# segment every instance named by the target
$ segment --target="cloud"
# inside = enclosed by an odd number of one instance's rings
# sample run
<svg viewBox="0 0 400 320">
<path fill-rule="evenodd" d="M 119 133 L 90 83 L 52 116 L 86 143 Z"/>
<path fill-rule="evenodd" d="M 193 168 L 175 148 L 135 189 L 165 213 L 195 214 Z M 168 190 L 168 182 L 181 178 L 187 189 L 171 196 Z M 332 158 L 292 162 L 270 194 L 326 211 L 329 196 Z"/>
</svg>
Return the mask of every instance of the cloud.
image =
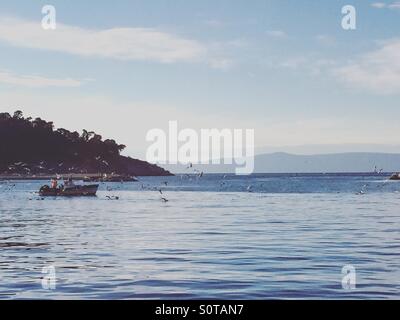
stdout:
<svg viewBox="0 0 400 320">
<path fill-rule="evenodd" d="M 389 9 L 400 9 L 400 1 L 396 1 L 398 2 L 395 2 L 389 5 L 388 6 Z"/>
<path fill-rule="evenodd" d="M 284 31 L 280 30 L 270 30 L 266 31 L 266 34 L 271 37 L 278 38 L 283 38 L 287 37 L 287 35 Z"/>
<path fill-rule="evenodd" d="M 381 9 L 386 7 L 386 4 L 381 2 L 374 2 L 376 3 L 372 3 L 371 6 L 378 9 Z"/>
<path fill-rule="evenodd" d="M 237 48 L 245 48 L 249 46 L 249 45 L 248 41 L 242 38 L 238 38 L 227 42 L 226 43 L 225 45 L 230 47 Z"/>
<path fill-rule="evenodd" d="M 352 87 L 369 90 L 379 94 L 400 94 L 400 39 L 395 39 L 389 41 L 383 42 L 378 50 L 363 55 L 356 61 L 350 62 L 344 66 L 333 70 L 334 75 L 343 82 Z"/>
<path fill-rule="evenodd" d="M 327 70 L 329 70 L 333 68 L 337 65 L 337 61 L 332 59 L 317 59 L 312 62 L 311 62 L 309 67 L 312 75 L 317 76 L 323 74 L 325 74 Z"/>
<path fill-rule="evenodd" d="M 212 59 L 209 61 L 209 65 L 214 69 L 217 69 L 225 71 L 232 68 L 234 65 L 234 64 L 233 60 L 229 59 Z"/>
<path fill-rule="evenodd" d="M 315 37 L 318 42 L 323 45 L 328 46 L 334 46 L 336 43 L 336 41 L 334 37 L 327 35 L 318 35 Z"/>
<path fill-rule="evenodd" d="M 0 70 L 0 83 L 17 86 L 21 86 L 34 88 L 53 87 L 80 87 L 83 83 L 83 81 L 69 78 L 58 79 L 54 78 L 50 78 L 34 75 L 19 75 L 6 71 Z"/>
<path fill-rule="evenodd" d="M 308 59 L 303 56 L 299 56 L 297 57 L 292 57 L 274 65 L 275 66 L 283 68 L 291 69 L 295 70 L 305 66 L 309 63 Z"/>
<path fill-rule="evenodd" d="M 102 30 L 95 30 L 76 27 L 58 23 L 56 30 L 43 30 L 40 23 L 13 18 L 0 18 L 0 42 L 4 42 L 17 47 L 46 50 L 65 53 L 87 57 L 94 57 L 109 58 L 121 60 L 131 60 L 152 61 L 165 63 L 201 61 L 207 53 L 207 47 L 197 41 L 187 39 L 150 28 L 114 28 Z"/>
<path fill-rule="evenodd" d="M 215 19 L 209 19 L 204 21 L 204 24 L 210 27 L 217 28 L 225 26 L 225 23 L 219 20 Z"/>
<path fill-rule="evenodd" d="M 371 4 L 372 7 L 379 9 L 384 9 L 384 8 L 396 10 L 396 9 L 400 9 L 400 1 L 396 1 L 389 4 L 388 4 L 381 2 L 376 2 Z"/>
</svg>

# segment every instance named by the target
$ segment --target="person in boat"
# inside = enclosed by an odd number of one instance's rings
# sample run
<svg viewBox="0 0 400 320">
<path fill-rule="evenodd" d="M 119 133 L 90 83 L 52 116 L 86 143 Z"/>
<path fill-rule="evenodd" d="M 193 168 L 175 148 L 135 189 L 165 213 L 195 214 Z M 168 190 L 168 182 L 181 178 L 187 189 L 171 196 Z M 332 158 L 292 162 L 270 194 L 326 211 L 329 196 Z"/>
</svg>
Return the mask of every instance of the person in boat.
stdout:
<svg viewBox="0 0 400 320">
<path fill-rule="evenodd" d="M 51 179 L 51 188 L 53 189 L 57 189 L 58 185 L 57 179 Z"/>
</svg>

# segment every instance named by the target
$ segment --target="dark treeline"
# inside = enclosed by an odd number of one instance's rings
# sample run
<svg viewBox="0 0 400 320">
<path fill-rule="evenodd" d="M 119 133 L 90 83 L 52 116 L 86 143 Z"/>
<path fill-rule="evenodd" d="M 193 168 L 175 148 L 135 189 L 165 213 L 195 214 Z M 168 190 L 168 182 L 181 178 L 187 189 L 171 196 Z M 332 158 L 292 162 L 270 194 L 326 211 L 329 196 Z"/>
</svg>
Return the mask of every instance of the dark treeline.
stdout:
<svg viewBox="0 0 400 320">
<path fill-rule="evenodd" d="M 0 173 L 34 174 L 43 173 L 108 173 L 142 175 L 165 175 L 169 173 L 158 167 L 146 162 L 119 155 L 126 146 L 109 139 L 103 140 L 102 136 L 91 131 L 83 130 L 81 134 L 61 128 L 55 129 L 53 123 L 40 119 L 24 118 L 22 111 L 17 111 L 12 115 L 5 113 L 0 113 Z"/>
</svg>

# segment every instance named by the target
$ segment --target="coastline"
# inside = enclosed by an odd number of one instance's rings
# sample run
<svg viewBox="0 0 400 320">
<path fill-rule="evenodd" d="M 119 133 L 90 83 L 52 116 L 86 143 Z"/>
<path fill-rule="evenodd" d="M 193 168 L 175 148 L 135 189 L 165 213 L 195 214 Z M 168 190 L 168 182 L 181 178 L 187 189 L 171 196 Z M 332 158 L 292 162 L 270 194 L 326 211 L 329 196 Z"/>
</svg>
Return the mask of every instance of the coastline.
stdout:
<svg viewBox="0 0 400 320">
<path fill-rule="evenodd" d="M 88 178 L 93 179 L 100 179 L 105 175 L 98 173 L 87 174 L 77 173 L 69 173 L 65 174 L 38 174 L 34 175 L 14 174 L 0 174 L 0 181 L 18 181 L 45 180 L 49 180 L 53 179 L 57 177 L 61 177 L 61 179 L 66 178 L 71 178 L 74 180 L 83 180 Z M 116 175 L 113 177 L 119 177 L 124 178 L 124 176 L 120 175 Z"/>
</svg>

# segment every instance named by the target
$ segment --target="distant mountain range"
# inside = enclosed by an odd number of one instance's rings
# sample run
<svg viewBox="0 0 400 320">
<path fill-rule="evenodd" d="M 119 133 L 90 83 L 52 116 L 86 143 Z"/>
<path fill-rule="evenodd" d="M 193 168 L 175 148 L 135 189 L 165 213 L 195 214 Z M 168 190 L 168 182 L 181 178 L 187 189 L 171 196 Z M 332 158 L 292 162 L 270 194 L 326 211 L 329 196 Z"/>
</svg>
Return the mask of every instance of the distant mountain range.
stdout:
<svg viewBox="0 0 400 320">
<path fill-rule="evenodd" d="M 304 173 L 337 172 L 372 172 L 376 169 L 385 172 L 395 172 L 400 171 L 400 153 L 370 153 L 366 152 L 346 153 L 329 154 L 307 155 L 298 155 L 279 152 L 278 153 L 264 154 L 255 156 L 255 173 Z M 194 169 L 208 173 L 233 173 L 235 170 L 235 165 L 193 165 Z M 190 170 L 181 165 L 167 165 L 163 167 L 172 172 L 177 173 L 189 173 Z"/>
<path fill-rule="evenodd" d="M 349 153 L 370 153 L 372 149 L 374 153 L 400 153 L 400 145 L 392 144 L 383 144 L 349 143 L 346 144 L 315 144 L 287 146 L 271 146 L 257 147 L 255 150 L 256 155 L 257 154 L 286 153 L 300 155 L 330 154 Z"/>
</svg>

